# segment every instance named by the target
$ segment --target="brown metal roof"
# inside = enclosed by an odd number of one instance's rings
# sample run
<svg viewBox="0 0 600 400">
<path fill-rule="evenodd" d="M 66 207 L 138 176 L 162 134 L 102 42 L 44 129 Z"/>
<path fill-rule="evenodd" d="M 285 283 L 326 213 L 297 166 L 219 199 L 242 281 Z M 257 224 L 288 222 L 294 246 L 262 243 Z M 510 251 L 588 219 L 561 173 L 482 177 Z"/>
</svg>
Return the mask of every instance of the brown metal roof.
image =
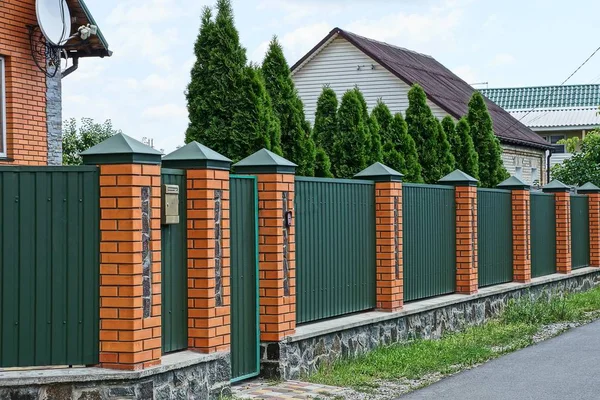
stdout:
<svg viewBox="0 0 600 400">
<path fill-rule="evenodd" d="M 98 27 L 98 34 L 90 37 L 87 41 L 82 41 L 78 38 L 71 39 L 66 45 L 71 57 L 75 56 L 80 57 L 100 57 L 111 56 L 112 52 L 108 49 L 108 44 L 101 32 L 100 27 Z M 72 19 L 71 34 L 75 34 L 80 26 L 89 24 L 98 26 L 86 5 L 84 0 L 66 0 Z"/>
<path fill-rule="evenodd" d="M 467 114 L 469 101 L 476 90 L 432 57 L 392 45 L 363 37 L 343 30 L 339 28 L 335 28 L 315 47 L 292 67 L 292 71 L 296 70 L 311 58 L 313 54 L 337 35 L 341 36 L 384 67 L 397 77 L 409 85 L 417 83 L 421 85 L 429 99 L 457 119 Z M 550 145 L 539 136 L 500 107 L 486 98 L 486 103 L 493 121 L 495 134 L 499 137 L 502 142 L 549 150 Z"/>
</svg>

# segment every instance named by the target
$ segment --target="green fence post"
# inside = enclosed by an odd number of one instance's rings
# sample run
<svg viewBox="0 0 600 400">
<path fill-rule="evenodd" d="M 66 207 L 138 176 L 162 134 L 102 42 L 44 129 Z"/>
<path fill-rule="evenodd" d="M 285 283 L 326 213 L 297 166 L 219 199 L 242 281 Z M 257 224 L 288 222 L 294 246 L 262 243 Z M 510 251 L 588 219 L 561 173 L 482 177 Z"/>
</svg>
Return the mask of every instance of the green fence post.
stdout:
<svg viewBox="0 0 600 400">
<path fill-rule="evenodd" d="M 569 274 L 572 270 L 571 245 L 571 215 L 570 188 L 558 180 L 554 180 L 542 188 L 544 193 L 553 193 L 555 201 L 556 231 L 556 269 L 558 273 Z"/>
<path fill-rule="evenodd" d="M 587 183 L 578 189 L 578 193 L 587 195 L 588 199 L 589 225 L 589 264 L 593 267 L 600 267 L 600 188 L 591 183 Z"/>
</svg>

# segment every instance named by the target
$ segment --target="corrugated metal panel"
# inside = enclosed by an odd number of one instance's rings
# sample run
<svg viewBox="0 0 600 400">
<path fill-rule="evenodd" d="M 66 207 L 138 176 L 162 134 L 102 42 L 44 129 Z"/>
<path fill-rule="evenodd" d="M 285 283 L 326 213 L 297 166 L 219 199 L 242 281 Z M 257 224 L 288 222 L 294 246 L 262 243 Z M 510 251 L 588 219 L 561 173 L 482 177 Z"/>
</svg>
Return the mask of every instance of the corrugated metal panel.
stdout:
<svg viewBox="0 0 600 400">
<path fill-rule="evenodd" d="M 375 293 L 376 282 L 375 199 L 374 182 L 368 181 L 304 178 L 296 178 L 295 196 L 296 232 L 297 322 L 303 323 L 374 308 L 376 304 Z"/>
<path fill-rule="evenodd" d="M 495 285 L 512 281 L 513 275 L 512 257 L 513 253 L 512 232 L 512 213 L 511 192 L 506 190 L 492 189 L 478 189 L 478 265 L 479 287 Z"/>
<path fill-rule="evenodd" d="M 508 110 L 524 109 L 529 110 L 541 107 L 547 108 L 570 107 L 597 107 L 600 102 L 600 84 L 588 84 L 586 85 L 573 85 L 551 86 L 527 87 L 505 88 L 481 89 L 481 93 L 500 106 Z"/>
<path fill-rule="evenodd" d="M 163 353 L 167 353 L 185 349 L 188 345 L 187 260 L 187 215 L 186 180 L 185 171 L 181 170 L 162 168 L 162 184 L 178 185 L 180 189 L 179 194 L 179 204 L 180 220 L 179 224 L 163 225 L 161 230 L 162 292 L 162 345 Z"/>
<path fill-rule="evenodd" d="M 98 364 L 99 306 L 99 189 L 97 167 L 0 167 L 0 227 L 0 358 L 0 367 L 15 367 Z"/>
<path fill-rule="evenodd" d="M 538 193 L 532 192 L 530 205 L 531 211 L 531 259 L 532 276 L 533 278 L 556 273 L 556 228 L 555 205 L 554 195 L 550 194 Z"/>
<path fill-rule="evenodd" d="M 304 105 L 306 117 L 310 122 L 314 123 L 317 101 L 322 91 L 324 85 L 329 85 L 336 93 L 340 102 L 344 92 L 358 86 L 363 94 L 370 111 L 380 98 L 386 103 L 393 113 L 401 112 L 405 113 L 408 106 L 408 96 L 409 86 L 343 38 L 338 37 L 329 44 L 318 54 L 293 75 L 294 82 Z M 428 100 L 428 103 L 435 116 L 441 119 L 448 114 L 438 106 Z M 376 69 L 370 69 L 373 64 Z"/>
<path fill-rule="evenodd" d="M 575 269 L 586 267 L 589 265 L 590 255 L 589 212 L 588 197 L 584 195 L 571 195 L 571 229 L 572 268 Z"/>
<path fill-rule="evenodd" d="M 446 186 L 430 185 L 403 184 L 403 232 L 404 278 L 404 301 L 410 301 L 454 292 L 456 287 L 456 253 L 455 194 L 454 187 Z"/>
<path fill-rule="evenodd" d="M 258 224 L 257 183 L 255 177 L 232 176 L 230 180 L 231 258 L 231 349 L 232 377 L 234 381 L 258 375 L 259 371 L 259 351 L 258 278 Z"/>
<path fill-rule="evenodd" d="M 551 128 L 562 127 L 566 128 L 585 127 L 594 127 L 600 125 L 600 117 L 598 114 L 598 106 L 593 107 L 579 108 L 540 109 L 532 111 L 528 110 L 512 110 L 508 112 L 530 128 Z"/>
</svg>

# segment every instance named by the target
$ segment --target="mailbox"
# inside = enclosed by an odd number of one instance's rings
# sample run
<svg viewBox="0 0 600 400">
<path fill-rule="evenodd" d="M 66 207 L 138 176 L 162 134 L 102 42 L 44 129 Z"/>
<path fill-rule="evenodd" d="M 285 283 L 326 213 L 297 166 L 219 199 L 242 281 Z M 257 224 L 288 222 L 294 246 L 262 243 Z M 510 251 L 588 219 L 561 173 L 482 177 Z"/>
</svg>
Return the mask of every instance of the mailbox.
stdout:
<svg viewBox="0 0 600 400">
<path fill-rule="evenodd" d="M 179 185 L 173 185 L 165 184 L 162 191 L 163 195 L 162 220 L 162 225 L 179 224 L 180 220 L 179 215 Z"/>
</svg>

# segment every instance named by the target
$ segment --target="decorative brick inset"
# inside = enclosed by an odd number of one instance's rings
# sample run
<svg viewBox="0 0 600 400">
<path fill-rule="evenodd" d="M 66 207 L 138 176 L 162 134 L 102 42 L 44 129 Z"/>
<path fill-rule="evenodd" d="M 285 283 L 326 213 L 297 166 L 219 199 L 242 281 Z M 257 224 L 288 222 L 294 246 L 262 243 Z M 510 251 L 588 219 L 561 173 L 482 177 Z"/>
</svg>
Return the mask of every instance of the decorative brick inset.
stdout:
<svg viewBox="0 0 600 400">
<path fill-rule="evenodd" d="M 478 264 L 477 253 L 478 249 L 477 230 L 477 186 L 456 186 L 455 190 L 456 212 L 456 292 L 463 294 L 475 294 L 478 290 Z"/>
<path fill-rule="evenodd" d="M 290 174 L 257 174 L 258 186 L 259 210 L 259 267 L 260 325 L 262 341 L 278 341 L 295 332 L 296 320 L 295 250 L 295 230 L 294 223 L 287 229 L 284 221 L 286 210 L 293 210 L 294 202 L 294 175 Z M 287 254 L 287 271 L 289 291 L 286 296 L 285 254 Z"/>
<path fill-rule="evenodd" d="M 228 350 L 230 346 L 230 305 L 231 301 L 230 284 L 230 230 L 229 171 L 208 169 L 187 169 L 187 180 L 188 292 L 188 348 L 207 353 Z"/>
<path fill-rule="evenodd" d="M 101 231 L 100 300 L 100 362 L 102 367 L 129 370 L 135 370 L 160 364 L 161 356 L 161 257 L 160 210 L 161 204 L 160 165 L 148 165 L 120 164 L 120 165 L 100 165 L 100 204 L 101 214 L 100 227 Z"/>
<path fill-rule="evenodd" d="M 558 273 L 568 274 L 572 270 L 571 247 L 571 217 L 570 192 L 554 192 L 556 216 L 556 265 Z"/>
<path fill-rule="evenodd" d="M 531 248 L 530 241 L 531 237 L 530 226 L 530 191 L 525 189 L 514 189 L 512 192 L 512 211 L 513 233 L 513 281 L 521 283 L 527 283 L 531 281 Z"/>
<path fill-rule="evenodd" d="M 376 247 L 377 258 L 376 267 L 376 295 L 377 309 L 384 311 L 395 311 L 403 307 L 403 273 L 402 240 L 403 236 L 402 223 L 402 182 L 375 182 L 376 196 Z"/>
<path fill-rule="evenodd" d="M 589 220 L 590 242 L 590 266 L 595 267 L 600 267 L 600 193 L 588 193 Z"/>
</svg>

